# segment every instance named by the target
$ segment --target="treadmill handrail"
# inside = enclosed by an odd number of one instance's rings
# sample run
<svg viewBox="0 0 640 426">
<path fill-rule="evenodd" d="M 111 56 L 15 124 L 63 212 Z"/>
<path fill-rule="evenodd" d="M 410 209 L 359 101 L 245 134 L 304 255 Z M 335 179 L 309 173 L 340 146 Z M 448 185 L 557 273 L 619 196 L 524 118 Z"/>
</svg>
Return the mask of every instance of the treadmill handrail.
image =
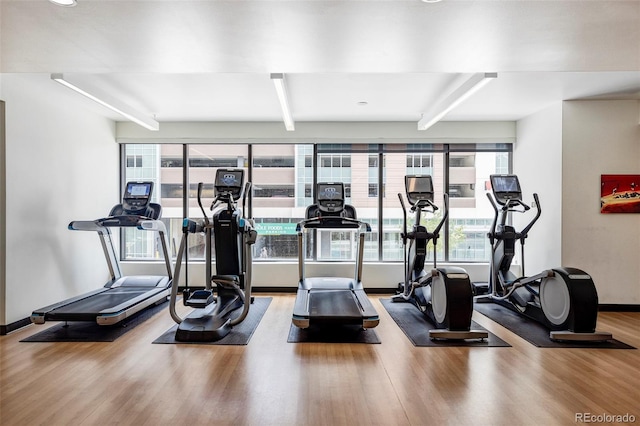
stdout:
<svg viewBox="0 0 640 426">
<path fill-rule="evenodd" d="M 171 258 L 168 251 L 169 243 L 168 239 L 168 235 L 165 224 L 159 220 L 150 219 L 146 220 L 141 220 L 138 224 L 137 228 L 141 230 L 148 231 L 157 231 L 160 237 L 161 246 L 169 280 L 172 280 L 172 269 Z"/>
<path fill-rule="evenodd" d="M 304 229 L 343 229 L 347 228 L 356 229 L 362 227 L 366 228 L 364 232 L 371 232 L 371 228 L 368 223 L 356 219 L 336 216 L 321 216 L 307 219 L 298 222 L 296 228 L 296 232 L 299 233 Z M 327 222 L 331 221 L 334 223 L 341 221 L 343 226 L 338 226 L 324 225 L 325 220 Z"/>
<path fill-rule="evenodd" d="M 332 226 L 322 226 L 321 221 L 322 217 L 311 218 L 300 221 L 296 226 L 296 230 L 298 237 L 298 258 L 299 282 L 303 282 L 305 275 L 305 263 L 306 241 L 303 237 L 303 234 L 306 229 L 349 229 L 358 230 L 358 251 L 355 270 L 355 278 L 357 282 L 361 282 L 363 268 L 364 248 L 364 241 L 365 233 L 372 231 L 370 225 L 366 222 L 351 218 L 346 218 L 335 216 L 325 216 L 325 218 L 338 219 L 355 226 L 346 227 Z M 310 226 L 308 225 L 319 222 L 319 226 Z"/>
</svg>

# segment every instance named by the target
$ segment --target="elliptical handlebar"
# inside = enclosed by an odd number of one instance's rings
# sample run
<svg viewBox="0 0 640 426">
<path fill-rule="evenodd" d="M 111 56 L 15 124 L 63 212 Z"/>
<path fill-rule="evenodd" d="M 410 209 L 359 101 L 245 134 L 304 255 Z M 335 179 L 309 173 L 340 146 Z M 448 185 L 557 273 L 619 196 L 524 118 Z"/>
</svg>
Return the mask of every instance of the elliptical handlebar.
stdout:
<svg viewBox="0 0 640 426">
<path fill-rule="evenodd" d="M 536 214 L 535 216 L 529 224 L 522 230 L 520 234 L 521 234 L 520 238 L 522 243 L 524 243 L 524 239 L 527 238 L 528 234 L 529 231 L 539 218 L 541 214 L 541 211 L 539 199 L 537 192 L 533 194 L 536 210 Z M 530 209 L 529 208 L 528 205 L 526 210 Z"/>
<path fill-rule="evenodd" d="M 486 193 L 487 196 L 495 212 L 493 221 L 488 236 L 492 245 L 494 243 L 496 236 L 496 229 L 499 212 L 502 211 L 504 215 L 508 212 L 517 212 L 524 213 L 532 208 L 520 200 L 516 199 L 510 199 L 500 208 L 491 193 Z M 529 224 L 524 227 L 521 232 L 517 233 L 517 237 L 523 244 L 530 230 L 540 217 L 541 213 L 539 198 L 537 193 L 533 194 L 536 210 L 536 214 Z M 515 209 L 519 206 L 522 207 L 522 210 Z"/>
<path fill-rule="evenodd" d="M 198 182 L 197 197 L 197 201 L 202 213 L 204 218 L 205 224 L 208 227 L 210 224 L 210 222 L 203 206 L 202 201 L 202 192 L 204 184 L 205 183 L 201 182 L 199 184 Z"/>
<path fill-rule="evenodd" d="M 444 213 L 442 219 L 433 232 L 434 236 L 434 244 L 435 244 L 439 235 L 440 230 L 444 224 L 448 217 L 449 212 L 448 203 L 449 198 L 447 193 L 444 193 L 443 195 L 444 209 Z M 435 207 L 434 212 L 437 208 L 436 206 L 432 204 Z"/>
<path fill-rule="evenodd" d="M 403 232 L 401 236 L 403 240 L 403 243 L 406 244 L 407 234 L 407 212 L 402 193 L 398 193 L 398 197 L 402 208 L 403 214 Z"/>
<path fill-rule="evenodd" d="M 486 193 L 488 199 L 489 199 L 490 203 L 494 210 L 494 218 L 488 234 L 487 234 L 490 240 L 491 245 L 493 245 L 495 240 L 495 233 L 499 211 L 498 206 L 491 193 Z"/>
<path fill-rule="evenodd" d="M 243 218 L 246 219 L 247 217 L 247 213 L 248 207 L 247 209 L 246 201 L 247 197 L 251 190 L 251 182 L 246 182 L 244 190 L 242 199 L 243 213 Z M 251 201 L 251 197 L 249 197 L 250 203 Z"/>
</svg>

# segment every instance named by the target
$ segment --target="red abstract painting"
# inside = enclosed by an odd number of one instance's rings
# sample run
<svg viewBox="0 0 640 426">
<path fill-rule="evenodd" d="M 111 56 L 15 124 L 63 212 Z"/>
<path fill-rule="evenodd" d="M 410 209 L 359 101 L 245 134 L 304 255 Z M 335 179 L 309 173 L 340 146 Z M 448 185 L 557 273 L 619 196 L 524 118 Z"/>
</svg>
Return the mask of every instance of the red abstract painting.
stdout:
<svg viewBox="0 0 640 426">
<path fill-rule="evenodd" d="M 640 175 L 601 175 L 601 213 L 640 213 Z"/>
</svg>

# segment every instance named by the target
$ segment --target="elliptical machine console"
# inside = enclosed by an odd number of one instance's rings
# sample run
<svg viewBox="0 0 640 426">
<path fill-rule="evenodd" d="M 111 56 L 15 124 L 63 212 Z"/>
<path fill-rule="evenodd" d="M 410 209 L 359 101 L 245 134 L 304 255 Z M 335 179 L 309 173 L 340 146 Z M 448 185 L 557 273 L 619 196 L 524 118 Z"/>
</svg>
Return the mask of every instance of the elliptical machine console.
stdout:
<svg viewBox="0 0 640 426">
<path fill-rule="evenodd" d="M 252 245 L 256 242 L 257 235 L 253 221 L 245 216 L 236 203 L 242 196 L 244 208 L 251 186 L 249 182 L 243 187 L 244 173 L 243 169 L 217 169 L 214 185 L 215 198 L 210 208 L 213 212 L 211 221 L 202 206 L 202 196 L 203 182 L 198 185 L 198 202 L 204 218 L 198 222 L 188 218 L 183 219 L 183 235 L 177 257 L 170 303 L 170 314 L 178 326 L 175 337 L 177 341 L 214 341 L 222 339 L 231 331 L 232 327 L 243 321 L 248 314 L 251 302 Z M 205 289 L 192 292 L 185 290 L 183 294 L 183 303 L 196 309 L 184 319 L 177 314 L 175 307 L 177 297 L 179 276 L 190 233 L 205 233 Z M 212 276 L 212 233 L 214 238 L 216 257 L 216 274 Z M 241 308 L 241 312 L 235 318 L 231 318 L 233 312 Z M 214 296 L 212 283 L 215 283 L 217 296 Z"/>
<path fill-rule="evenodd" d="M 448 217 L 448 195 L 444 193 L 444 212 L 441 220 L 431 233 L 421 222 L 423 213 L 435 213 L 439 208 L 433 203 L 434 193 L 431 175 L 405 175 L 405 189 L 411 212 L 415 214 L 415 221 L 411 231 L 407 231 L 407 211 L 402 194 L 398 193 L 404 216 L 402 237 L 404 250 L 404 281 L 399 284 L 399 293 L 391 298 L 392 302 L 409 302 L 415 305 L 438 329 L 428 331 L 431 339 L 483 339 L 488 337 L 488 332 L 481 330 L 470 330 L 473 307 L 473 295 L 472 286 L 468 275 L 464 269 L 457 267 L 437 267 L 436 262 L 437 242 L 440 230 Z M 433 242 L 434 254 L 432 270 L 428 272 L 424 270 L 429 240 Z"/>
<path fill-rule="evenodd" d="M 533 194 L 536 213 L 532 220 L 520 231 L 507 224 L 509 213 L 524 213 L 530 210 L 529 206 L 522 201 L 522 192 L 517 175 L 490 175 L 492 193 L 486 193 L 495 213 L 491 228 L 488 234 L 492 250 L 489 281 L 489 294 L 476 297 L 477 302 L 492 302 L 497 303 L 540 323 L 550 329 L 550 339 L 562 341 L 606 341 L 612 338 L 611 333 L 595 331 L 599 301 L 595 285 L 589 274 L 577 268 L 561 267 L 546 270 L 536 275 L 527 277 L 524 271 L 524 244 L 529 232 L 540 216 L 541 210 L 538 194 Z M 519 240 L 521 248 L 522 276 L 517 277 L 510 269 L 515 253 L 515 245 Z"/>
</svg>

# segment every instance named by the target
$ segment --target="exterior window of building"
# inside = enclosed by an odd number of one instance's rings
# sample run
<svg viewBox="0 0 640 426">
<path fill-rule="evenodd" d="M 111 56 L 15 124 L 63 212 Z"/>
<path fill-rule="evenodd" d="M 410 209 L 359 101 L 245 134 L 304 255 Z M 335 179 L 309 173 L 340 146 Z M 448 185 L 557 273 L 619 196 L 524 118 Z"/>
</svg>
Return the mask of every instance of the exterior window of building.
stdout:
<svg viewBox="0 0 640 426">
<path fill-rule="evenodd" d="M 131 154 L 133 155 L 127 155 L 126 160 L 126 167 L 131 168 L 138 168 L 142 167 L 142 156 L 140 155 L 135 155 Z"/>
</svg>

